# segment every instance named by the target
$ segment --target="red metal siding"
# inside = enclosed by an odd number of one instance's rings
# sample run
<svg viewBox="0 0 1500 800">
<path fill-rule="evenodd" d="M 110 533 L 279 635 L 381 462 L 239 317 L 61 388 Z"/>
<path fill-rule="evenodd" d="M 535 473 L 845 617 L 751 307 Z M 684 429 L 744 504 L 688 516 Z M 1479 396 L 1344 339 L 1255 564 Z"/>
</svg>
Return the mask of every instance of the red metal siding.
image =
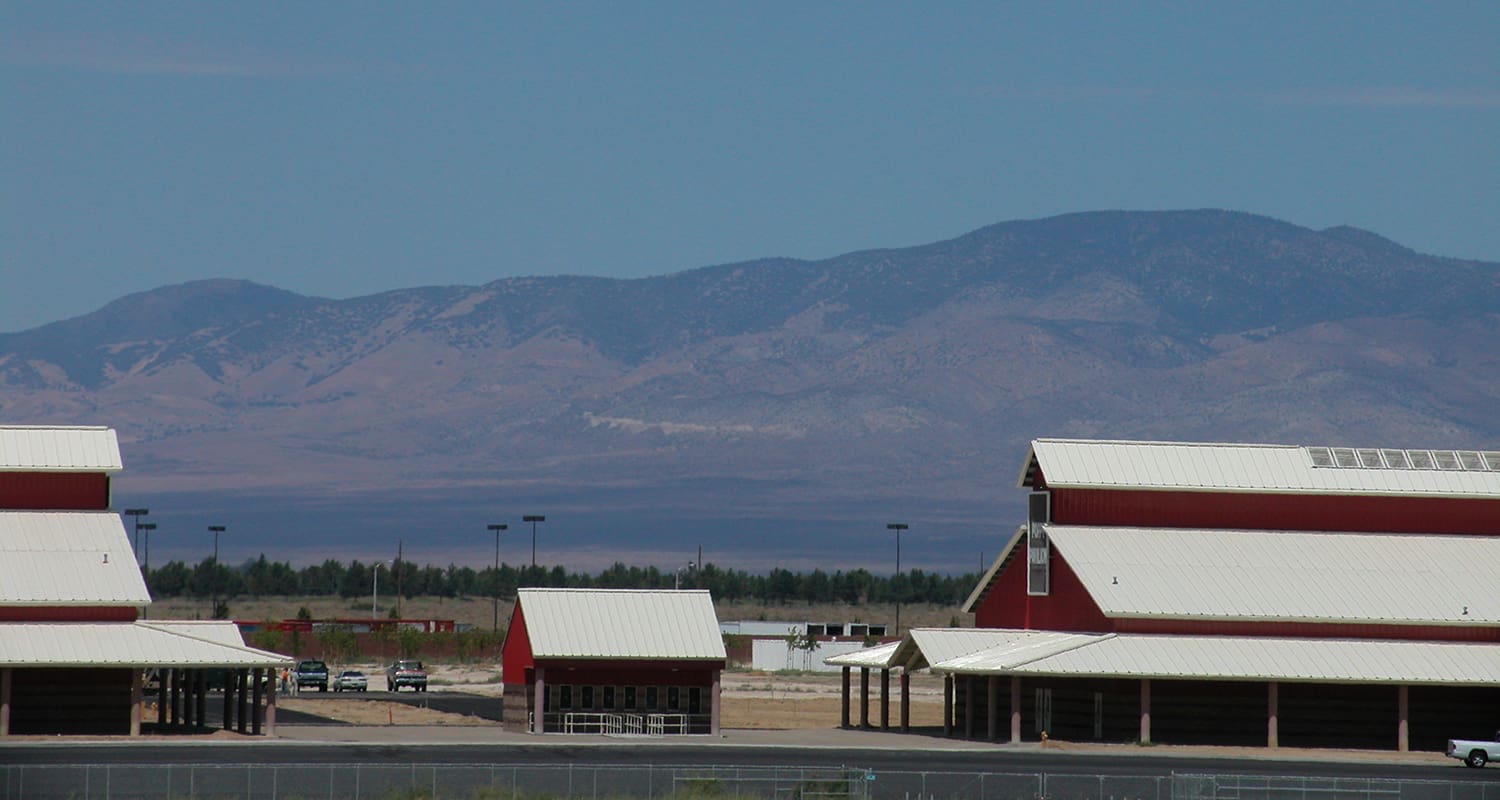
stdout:
<svg viewBox="0 0 1500 800">
<path fill-rule="evenodd" d="M 502 648 L 502 680 L 504 684 L 514 684 L 525 685 L 527 681 L 527 672 L 535 665 L 520 602 L 517 602 L 514 607 Z"/>
<path fill-rule="evenodd" d="M 975 611 L 975 627 L 1092 632 L 1108 632 L 1113 630 L 1113 622 L 1104 616 L 1065 561 L 1054 550 L 1051 561 L 1051 594 L 1044 596 L 1029 596 L 1026 591 L 1026 557 L 1023 549 L 996 577 L 994 586 Z"/>
<path fill-rule="evenodd" d="M 704 662 L 698 661 L 653 661 L 649 662 L 584 660 L 559 660 L 539 660 L 536 665 L 546 669 L 546 681 L 550 684 L 571 684 L 661 686 L 708 686 L 712 684 L 714 672 L 723 668 L 723 661 Z"/>
<path fill-rule="evenodd" d="M 11 510 L 106 510 L 109 506 L 109 475 L 101 473 L 0 472 L 0 509 Z"/>
<path fill-rule="evenodd" d="M 138 617 L 138 610 L 133 607 L 103 606 L 93 607 L 42 606 L 0 606 L 0 621 L 63 622 L 94 622 L 135 621 Z"/>
<path fill-rule="evenodd" d="M 1500 499 L 1324 495 L 1305 495 L 1086 489 L 1052 489 L 1052 521 L 1060 524 L 1192 528 L 1225 528 L 1324 531 L 1477 534 L 1500 535 Z"/>
</svg>

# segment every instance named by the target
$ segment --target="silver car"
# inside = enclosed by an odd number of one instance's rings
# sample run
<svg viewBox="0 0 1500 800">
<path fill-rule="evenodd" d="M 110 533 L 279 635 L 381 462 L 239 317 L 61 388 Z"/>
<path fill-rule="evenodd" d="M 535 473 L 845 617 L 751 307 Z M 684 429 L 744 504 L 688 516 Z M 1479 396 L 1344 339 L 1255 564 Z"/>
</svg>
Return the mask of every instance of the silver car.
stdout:
<svg viewBox="0 0 1500 800">
<path fill-rule="evenodd" d="M 368 680 L 363 672 L 355 670 L 344 670 L 337 675 L 333 682 L 333 688 L 334 692 L 349 691 L 363 692 L 367 691 Z"/>
</svg>

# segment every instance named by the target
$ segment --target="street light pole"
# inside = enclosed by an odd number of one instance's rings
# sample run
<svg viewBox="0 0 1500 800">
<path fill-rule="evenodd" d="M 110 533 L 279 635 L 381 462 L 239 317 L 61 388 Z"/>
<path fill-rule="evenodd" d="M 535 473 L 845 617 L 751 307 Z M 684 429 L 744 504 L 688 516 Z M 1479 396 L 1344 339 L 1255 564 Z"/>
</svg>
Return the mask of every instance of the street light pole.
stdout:
<svg viewBox="0 0 1500 800">
<path fill-rule="evenodd" d="M 226 526 L 222 525 L 209 525 L 208 530 L 214 534 L 214 539 L 213 562 L 216 567 L 218 562 L 219 538 L 219 534 L 226 531 Z"/>
<path fill-rule="evenodd" d="M 896 568 L 895 577 L 899 578 L 901 572 L 900 559 L 900 547 L 901 531 L 909 529 L 909 525 L 904 523 L 887 523 L 886 529 L 895 531 L 896 535 Z M 900 619 L 901 603 L 900 594 L 896 595 L 896 605 L 895 632 L 897 636 L 900 636 Z M 893 579 L 893 589 L 896 587 Z"/>
<path fill-rule="evenodd" d="M 536 567 L 536 524 L 539 522 L 545 522 L 547 518 L 543 515 L 523 515 L 523 522 L 529 522 L 532 526 L 532 543 L 531 566 Z"/>
<path fill-rule="evenodd" d="M 126 508 L 123 513 L 134 518 L 134 545 L 136 554 L 139 556 L 141 552 L 141 524 L 140 517 L 149 514 L 149 509 L 145 508 Z"/>
<path fill-rule="evenodd" d="M 374 622 L 378 617 L 378 578 L 380 568 L 384 566 L 384 562 L 376 561 L 372 570 L 374 578 L 372 597 L 372 620 L 371 631 L 373 634 L 375 625 Z"/>
<path fill-rule="evenodd" d="M 493 612 L 492 631 L 497 632 L 498 628 L 499 566 L 500 531 L 508 530 L 508 524 L 488 524 L 487 529 L 495 532 L 495 551 L 493 579 L 494 583 Z"/>
<path fill-rule="evenodd" d="M 144 538 L 144 570 L 149 573 L 149 540 L 150 532 L 157 528 L 157 524 L 153 523 L 139 523 L 138 528 L 146 534 Z"/>
</svg>

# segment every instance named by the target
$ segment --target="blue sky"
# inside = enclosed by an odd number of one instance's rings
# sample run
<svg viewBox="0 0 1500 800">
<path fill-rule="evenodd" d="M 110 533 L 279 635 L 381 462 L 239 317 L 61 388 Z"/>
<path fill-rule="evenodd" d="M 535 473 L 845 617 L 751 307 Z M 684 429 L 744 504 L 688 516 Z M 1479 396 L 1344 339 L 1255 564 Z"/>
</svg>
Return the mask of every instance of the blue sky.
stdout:
<svg viewBox="0 0 1500 800">
<path fill-rule="evenodd" d="M 1093 209 L 1228 208 L 1266 214 L 1314 228 L 1351 223 L 1436 255 L 1500 259 L 1500 3 L 797 3 L 793 4 L 117 3 L 4 2 L 0 20 L 0 331 L 18 330 L 87 312 L 128 293 L 205 277 L 241 277 L 307 294 L 344 297 L 415 285 L 478 284 L 506 276 L 564 273 L 632 277 L 765 256 L 821 258 L 847 251 L 941 240 L 993 222 Z"/>
</svg>

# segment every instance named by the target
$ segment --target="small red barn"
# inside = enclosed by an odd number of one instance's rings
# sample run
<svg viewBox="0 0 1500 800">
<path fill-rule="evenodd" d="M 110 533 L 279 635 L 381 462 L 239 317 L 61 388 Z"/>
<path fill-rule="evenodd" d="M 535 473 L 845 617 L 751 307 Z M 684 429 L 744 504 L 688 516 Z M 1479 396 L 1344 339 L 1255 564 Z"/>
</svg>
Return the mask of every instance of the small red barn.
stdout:
<svg viewBox="0 0 1500 800">
<path fill-rule="evenodd" d="M 504 724 L 507 729 L 536 732 L 609 733 L 718 733 L 720 717 L 720 676 L 727 658 L 710 594 L 705 590 L 534 589 L 520 589 L 503 646 Z"/>
</svg>

